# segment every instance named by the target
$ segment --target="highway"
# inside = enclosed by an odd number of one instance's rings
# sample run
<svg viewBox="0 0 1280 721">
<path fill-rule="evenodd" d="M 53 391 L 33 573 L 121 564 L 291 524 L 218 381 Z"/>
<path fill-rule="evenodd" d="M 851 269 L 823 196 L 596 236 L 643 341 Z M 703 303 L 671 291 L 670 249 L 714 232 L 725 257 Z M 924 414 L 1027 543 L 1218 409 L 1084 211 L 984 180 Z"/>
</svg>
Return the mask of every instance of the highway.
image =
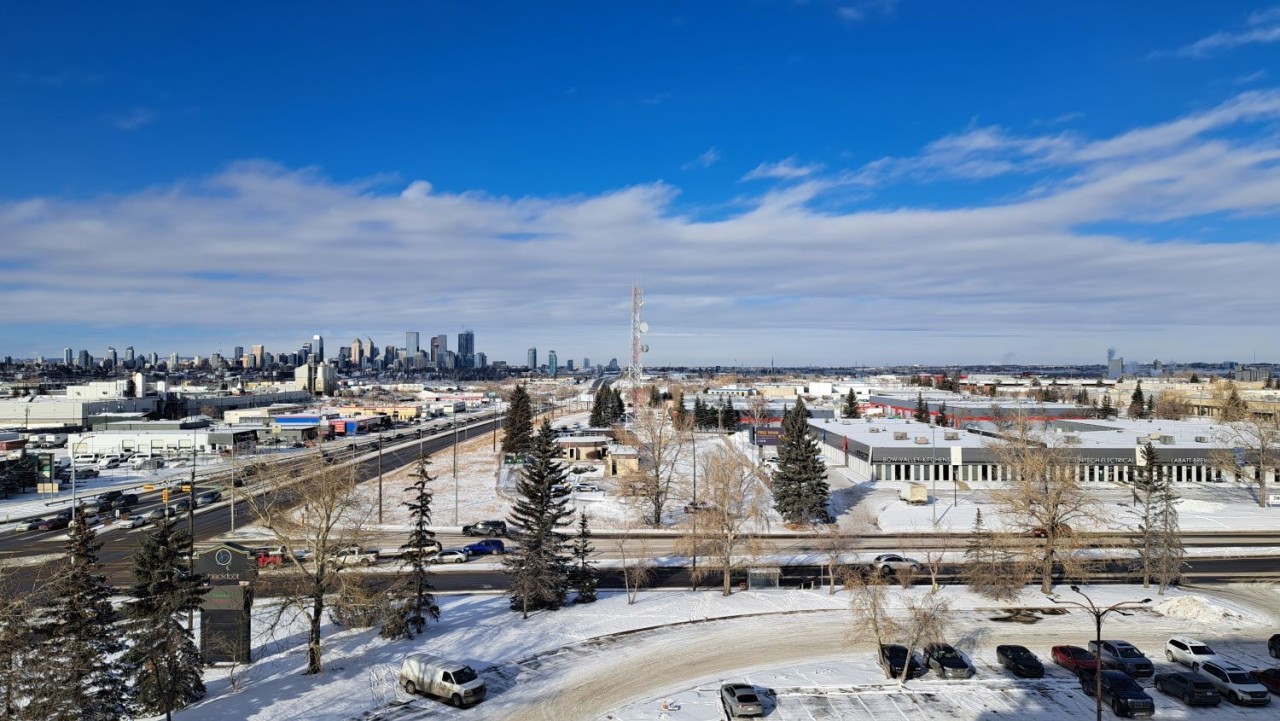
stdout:
<svg viewBox="0 0 1280 721">
<path fill-rule="evenodd" d="M 795 565 L 783 566 L 782 583 L 789 586 L 820 585 L 825 577 L 822 568 L 824 540 L 813 534 L 779 531 L 762 539 L 761 555 L 793 558 Z M 969 534 L 922 534 L 855 535 L 842 541 L 846 553 L 901 552 L 912 554 L 964 550 Z M 1239 555 L 1227 558 L 1194 558 L 1186 574 L 1187 581 L 1210 582 L 1238 580 L 1242 577 L 1277 578 L 1280 565 L 1275 556 Z M 418 439 L 416 428 L 385 432 L 380 464 L 384 475 L 415 462 L 421 453 L 432 455 L 449 448 L 456 438 L 452 430 Z M 129 530 L 113 529 L 102 533 L 103 547 L 99 556 L 110 579 L 120 588 L 131 583 L 130 563 L 144 528 Z M 650 557 L 675 557 L 676 534 L 670 531 L 630 531 L 624 539 L 604 531 L 593 534 L 597 558 L 612 561 L 620 557 L 619 540 L 630 546 L 642 539 Z M 0 558 L 39 557 L 62 552 L 66 531 L 22 531 L 0 537 Z M 1274 547 L 1280 543 L 1280 532 L 1251 532 L 1190 533 L 1182 537 L 1187 548 L 1227 548 Z M 224 487 L 224 502 L 196 510 L 189 518 L 198 546 L 223 536 L 232 528 L 232 507 Z M 451 571 L 434 575 L 440 591 L 495 590 L 503 588 L 506 580 L 498 570 Z M 379 467 L 376 438 L 367 435 L 352 441 L 357 445 L 354 475 L 358 482 L 377 480 Z M 681 567 L 657 569 L 653 585 L 661 587 L 690 587 L 689 570 Z M 459 442 L 492 432 L 499 419 L 485 418 L 456 429 Z M 314 459 L 314 452 L 301 452 L 280 458 L 271 472 L 285 473 Z M 1128 547 L 1126 534 L 1091 534 L 1091 542 L 1101 547 Z M 404 535 L 387 534 L 370 538 L 369 547 L 394 550 L 405 542 Z M 141 503 L 131 511 L 139 515 L 162 506 L 159 491 L 140 493 Z M 248 502 L 240 498 L 235 505 L 235 521 L 242 526 L 254 520 Z M 461 546 L 473 540 L 454 533 L 440 533 L 437 537 L 445 547 Z M 325 443 L 324 450 L 342 464 L 351 444 Z M 1110 563 L 1107 575 L 1117 581 L 1131 578 L 1120 563 Z M 604 572 L 604 586 L 622 586 L 615 572 Z M 270 593 L 272 570 L 261 574 L 262 592 Z M 230 485 L 224 482 L 197 481 L 198 490 Z M 949 581 L 957 575 L 955 566 L 943 565 L 943 578 Z M 239 495 L 254 489 L 253 483 L 235 491 Z M 171 503 L 183 494 L 174 494 Z M 262 538 L 263 546 L 272 539 Z"/>
<path fill-rule="evenodd" d="M 386 431 L 381 461 L 383 474 L 414 463 L 421 453 L 430 455 L 453 446 L 456 434 L 451 430 L 418 439 L 416 429 Z M 101 533 L 99 537 L 103 544 L 99 557 L 110 580 L 120 588 L 132 582 L 131 560 L 146 525 L 137 530 L 113 529 Z M 19 531 L 0 537 L 0 558 L 37 557 L 62 552 L 66 541 L 65 530 L 50 531 Z M 198 546 L 231 531 L 232 508 L 230 488 L 223 488 L 224 501 L 187 515 Z M 354 465 L 354 476 L 359 483 L 377 479 L 379 468 L 376 436 L 362 436 L 352 442 L 358 446 L 358 460 Z M 456 439 L 460 442 L 491 432 L 501 419 L 469 421 L 466 426 L 457 428 Z M 283 473 L 294 467 L 314 461 L 314 452 L 301 451 L 281 458 L 272 468 L 272 473 Z M 130 510 L 135 516 L 163 507 L 160 490 L 148 492 L 139 491 L 140 503 Z M 243 525 L 254 520 L 248 502 L 239 497 L 234 505 L 236 522 Z M 335 442 L 322 445 L 322 450 L 341 464 L 351 445 Z M 231 484 L 198 478 L 195 493 Z M 236 495 L 252 492 L 256 486 L 252 480 L 245 487 L 235 489 Z M 170 499 L 170 505 L 185 495 L 175 492 Z"/>
</svg>

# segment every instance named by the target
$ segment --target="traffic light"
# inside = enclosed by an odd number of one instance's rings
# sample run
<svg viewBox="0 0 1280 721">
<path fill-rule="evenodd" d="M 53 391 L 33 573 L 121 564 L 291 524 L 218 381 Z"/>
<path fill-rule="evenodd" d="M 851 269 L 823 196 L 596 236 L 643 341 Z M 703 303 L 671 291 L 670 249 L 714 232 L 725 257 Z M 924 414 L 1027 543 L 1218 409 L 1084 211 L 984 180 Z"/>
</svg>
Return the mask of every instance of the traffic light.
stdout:
<svg viewBox="0 0 1280 721">
<path fill-rule="evenodd" d="M 166 504 L 169 502 L 170 494 L 170 490 L 166 488 L 161 491 L 162 503 Z"/>
</svg>

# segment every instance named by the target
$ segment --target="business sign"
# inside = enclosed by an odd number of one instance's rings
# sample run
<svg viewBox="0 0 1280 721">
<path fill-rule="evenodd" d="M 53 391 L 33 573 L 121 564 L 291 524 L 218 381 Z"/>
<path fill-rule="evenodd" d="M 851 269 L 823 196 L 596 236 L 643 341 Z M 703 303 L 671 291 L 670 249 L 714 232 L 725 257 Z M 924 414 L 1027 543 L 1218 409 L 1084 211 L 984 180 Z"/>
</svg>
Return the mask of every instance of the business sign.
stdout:
<svg viewBox="0 0 1280 721">
<path fill-rule="evenodd" d="M 755 431 L 755 444 L 759 446 L 775 446 L 780 445 L 782 430 L 781 428 L 757 428 Z"/>
<path fill-rule="evenodd" d="M 256 562 L 248 548 L 235 543 L 224 543 L 201 552 L 195 557 L 194 572 L 205 576 L 214 585 L 244 581 L 252 581 L 256 576 L 257 571 Z"/>
</svg>

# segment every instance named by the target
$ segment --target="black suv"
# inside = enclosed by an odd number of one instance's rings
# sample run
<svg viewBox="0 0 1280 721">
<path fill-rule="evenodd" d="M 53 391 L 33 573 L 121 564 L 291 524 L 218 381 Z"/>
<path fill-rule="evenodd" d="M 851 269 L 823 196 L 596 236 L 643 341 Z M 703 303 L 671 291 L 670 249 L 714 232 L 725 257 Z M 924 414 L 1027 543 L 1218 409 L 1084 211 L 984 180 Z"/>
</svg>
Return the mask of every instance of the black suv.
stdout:
<svg viewBox="0 0 1280 721">
<path fill-rule="evenodd" d="M 136 494 L 128 493 L 117 497 L 111 504 L 112 507 L 118 509 L 128 508 L 136 505 L 139 503 L 139 499 Z"/>
<path fill-rule="evenodd" d="M 96 508 L 100 513 L 111 509 L 113 503 L 124 495 L 122 491 L 109 491 L 96 497 Z"/>
<path fill-rule="evenodd" d="M 1276 634 L 1271 636 L 1268 642 L 1268 651 L 1270 656 L 1274 658 L 1280 658 L 1280 634 Z"/>
<path fill-rule="evenodd" d="M 1116 716 L 1154 716 L 1154 700 L 1142 690 L 1138 684 L 1124 672 L 1116 670 L 1103 670 L 1101 678 L 1101 697 L 1103 702 L 1109 704 Z M 1093 670 L 1082 670 L 1079 675 L 1081 686 L 1086 695 L 1093 696 L 1096 690 L 1096 681 Z"/>
<path fill-rule="evenodd" d="M 467 536 L 485 536 L 494 537 L 507 535 L 507 526 L 504 520 L 487 520 L 463 526 L 462 533 Z"/>
<path fill-rule="evenodd" d="M 1154 680 L 1155 688 L 1163 693 L 1181 698 L 1183 702 L 1189 706 L 1201 705 L 1210 706 L 1217 706 L 1222 700 L 1222 695 L 1214 684 L 1207 678 L 1198 673 L 1181 671 L 1157 673 Z"/>
<path fill-rule="evenodd" d="M 917 678 L 925 674 L 925 669 L 916 659 L 915 654 L 904 646 L 895 644 L 881 644 L 880 649 L 881 664 L 892 678 L 901 678 L 904 664 L 907 668 L 906 679 Z"/>
</svg>

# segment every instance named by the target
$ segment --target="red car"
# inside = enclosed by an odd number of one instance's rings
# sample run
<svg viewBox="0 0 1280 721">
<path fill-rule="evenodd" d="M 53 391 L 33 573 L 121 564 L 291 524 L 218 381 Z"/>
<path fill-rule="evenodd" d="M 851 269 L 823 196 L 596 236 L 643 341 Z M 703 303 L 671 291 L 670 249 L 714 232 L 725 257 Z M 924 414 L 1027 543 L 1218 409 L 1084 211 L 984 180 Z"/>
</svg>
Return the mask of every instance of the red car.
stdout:
<svg viewBox="0 0 1280 721">
<path fill-rule="evenodd" d="M 1084 648 L 1070 645 L 1052 646 L 1051 654 L 1053 662 L 1077 674 L 1082 670 L 1095 670 L 1098 664 L 1096 656 Z"/>
<path fill-rule="evenodd" d="M 1253 671 L 1252 674 L 1257 680 L 1262 685 L 1274 694 L 1280 695 L 1280 667 Z"/>
</svg>

